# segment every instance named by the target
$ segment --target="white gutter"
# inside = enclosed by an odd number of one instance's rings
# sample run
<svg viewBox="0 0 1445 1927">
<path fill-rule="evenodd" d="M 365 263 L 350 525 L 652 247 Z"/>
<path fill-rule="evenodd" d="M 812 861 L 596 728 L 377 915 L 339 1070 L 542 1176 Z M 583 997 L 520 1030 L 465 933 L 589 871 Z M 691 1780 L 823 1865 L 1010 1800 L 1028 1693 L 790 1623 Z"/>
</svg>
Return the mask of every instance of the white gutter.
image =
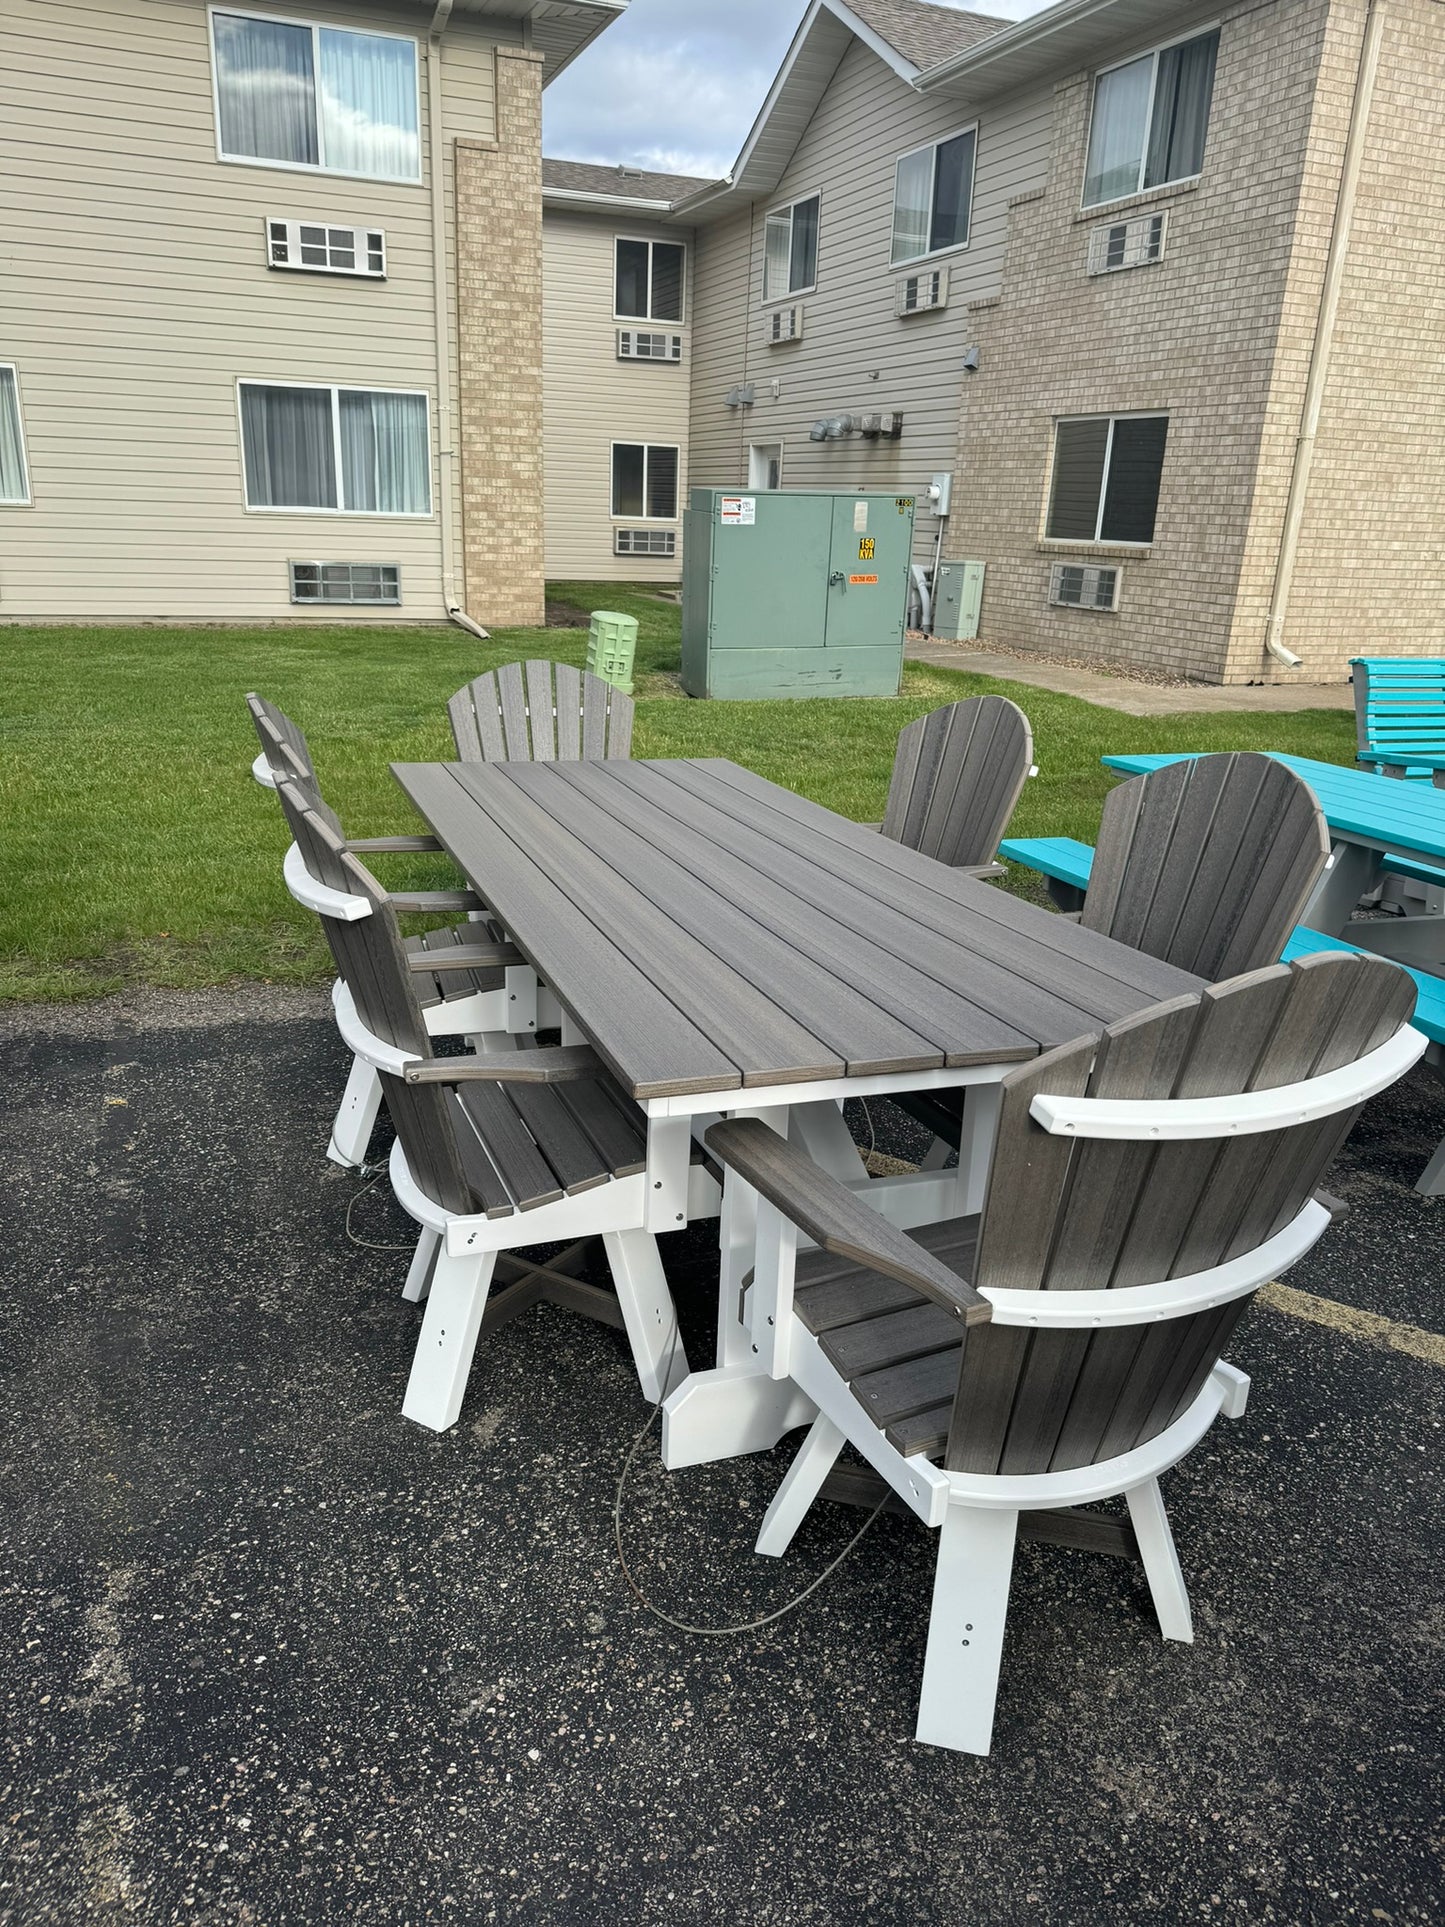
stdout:
<svg viewBox="0 0 1445 1927">
<path fill-rule="evenodd" d="M 455 438 L 451 377 L 451 343 L 448 300 L 445 207 L 445 145 L 443 136 L 441 75 L 442 41 L 455 0 L 438 0 L 428 34 L 427 80 L 430 186 L 438 435 L 438 481 L 442 595 L 448 618 L 481 639 L 488 639 L 488 632 L 464 611 L 454 585 L 454 543 L 455 449 L 450 445 Z"/>
<path fill-rule="evenodd" d="M 1329 368 L 1383 34 L 1384 10 L 1382 0 L 1367 0 L 1367 11 L 1324 280 L 1310 360 L 1300 430 L 1297 438 L 1265 638 L 1267 652 L 1289 667 L 1300 667 L 1301 659 L 1285 647 L 1282 638 L 1288 610 L 1316 440 Z"/>
<path fill-rule="evenodd" d="M 632 212 L 665 215 L 672 211 L 675 204 L 665 199 L 646 199 L 621 195 L 613 196 L 591 191 L 554 188 L 543 185 L 543 204 L 590 209 L 603 213 Z"/>
<path fill-rule="evenodd" d="M 1029 17 L 995 35 L 991 35 L 922 72 L 913 84 L 918 92 L 926 93 L 957 78 L 961 74 L 985 71 L 995 59 L 1008 56 L 1048 38 L 1062 27 L 1089 20 L 1099 14 L 1113 11 L 1119 0 L 1065 0 L 1061 4 Z"/>
</svg>

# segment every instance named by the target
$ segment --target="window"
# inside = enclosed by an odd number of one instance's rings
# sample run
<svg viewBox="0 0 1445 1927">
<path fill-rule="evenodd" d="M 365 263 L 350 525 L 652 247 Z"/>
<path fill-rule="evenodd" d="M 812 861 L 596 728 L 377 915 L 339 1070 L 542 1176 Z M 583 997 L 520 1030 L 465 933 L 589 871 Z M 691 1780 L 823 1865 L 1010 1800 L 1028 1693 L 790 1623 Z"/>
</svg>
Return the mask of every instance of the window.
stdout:
<svg viewBox="0 0 1445 1927">
<path fill-rule="evenodd" d="M 385 277 L 385 241 L 384 232 L 269 218 L 266 223 L 269 264 L 275 268 L 376 278 Z"/>
<path fill-rule="evenodd" d="M 216 104 L 220 155 L 225 159 L 316 169 L 364 177 L 415 182 L 421 179 L 416 42 L 411 39 L 216 10 L 212 15 Z"/>
<path fill-rule="evenodd" d="M 679 459 L 677 446 L 614 443 L 612 447 L 612 515 L 616 517 L 639 517 L 664 520 L 676 520 Z"/>
<path fill-rule="evenodd" d="M 1161 414 L 1067 420 L 1056 423 L 1053 477 L 1046 532 L 1049 539 L 1147 545 L 1153 538 L 1169 417 Z"/>
<path fill-rule="evenodd" d="M 820 196 L 814 195 L 768 214 L 765 222 L 764 301 L 811 289 L 816 283 L 817 252 Z"/>
<path fill-rule="evenodd" d="M 395 564 L 312 562 L 292 561 L 289 565 L 291 602 L 362 603 L 400 604 L 399 566 Z"/>
<path fill-rule="evenodd" d="M 25 455 L 16 368 L 9 364 L 0 364 L 0 504 L 29 505 L 30 496 Z"/>
<path fill-rule="evenodd" d="M 615 270 L 615 317 L 681 322 L 683 310 L 685 248 L 678 244 L 619 238 L 616 243 Z"/>
<path fill-rule="evenodd" d="M 1197 175 L 1202 169 L 1219 37 L 1218 30 L 1152 52 L 1100 74 L 1096 81 L 1083 204 L 1092 206 Z"/>
<path fill-rule="evenodd" d="M 899 158 L 896 169 L 891 261 L 895 264 L 968 243 L 977 130 L 970 129 Z"/>
<path fill-rule="evenodd" d="M 427 395 L 419 393 L 241 382 L 239 389 L 247 507 L 254 509 L 293 509 L 361 514 L 420 515 L 430 514 L 430 467 Z"/>
</svg>

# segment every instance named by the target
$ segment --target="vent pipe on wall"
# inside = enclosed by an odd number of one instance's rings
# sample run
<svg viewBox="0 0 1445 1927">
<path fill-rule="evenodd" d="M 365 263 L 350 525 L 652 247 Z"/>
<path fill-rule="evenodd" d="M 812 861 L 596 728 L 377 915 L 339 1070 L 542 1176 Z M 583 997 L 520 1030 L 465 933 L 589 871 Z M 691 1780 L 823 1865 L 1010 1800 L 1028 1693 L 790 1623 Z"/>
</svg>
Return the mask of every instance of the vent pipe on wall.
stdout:
<svg viewBox="0 0 1445 1927">
<path fill-rule="evenodd" d="M 1266 648 L 1273 657 L 1291 667 L 1301 667 L 1301 659 L 1283 645 L 1283 636 L 1305 508 L 1316 437 L 1328 374 L 1367 129 L 1378 66 L 1384 21 L 1383 0 L 1367 0 L 1367 12 L 1318 317 L 1313 341 L 1300 427 L 1296 445 L 1266 632 Z"/>
</svg>

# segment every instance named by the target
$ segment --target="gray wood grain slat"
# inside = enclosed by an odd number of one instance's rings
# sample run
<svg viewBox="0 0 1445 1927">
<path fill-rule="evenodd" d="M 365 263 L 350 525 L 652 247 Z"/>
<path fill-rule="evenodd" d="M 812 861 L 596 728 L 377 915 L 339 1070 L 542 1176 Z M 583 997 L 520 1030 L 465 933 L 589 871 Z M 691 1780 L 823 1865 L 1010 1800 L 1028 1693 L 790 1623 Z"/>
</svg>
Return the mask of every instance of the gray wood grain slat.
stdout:
<svg viewBox="0 0 1445 1927">
<path fill-rule="evenodd" d="M 620 761 L 630 758 L 633 729 L 634 709 L 633 699 L 620 690 L 613 689 L 609 701 L 609 718 L 606 756 L 608 761 Z"/>
<path fill-rule="evenodd" d="M 607 726 L 607 713 L 609 686 L 593 675 L 585 675 L 583 679 L 582 734 L 582 760 L 602 760 L 606 754 Z"/>
<path fill-rule="evenodd" d="M 875 1424 L 883 1430 L 895 1422 L 942 1404 L 953 1392 L 959 1377 L 959 1347 L 955 1347 L 854 1379 L 849 1388 Z M 972 1344 L 979 1333 L 970 1333 L 967 1343 Z"/>
<path fill-rule="evenodd" d="M 623 823 L 607 811 L 606 800 L 617 793 L 612 773 L 581 763 L 554 771 L 513 770 L 508 773 L 518 789 L 684 931 L 784 1009 L 797 1022 L 841 1056 L 844 1040 L 850 1046 L 844 1061 L 852 1073 L 934 1068 L 942 1064 L 950 1047 L 939 1023 L 930 1034 L 916 1028 L 921 1016 L 905 985 L 890 998 L 881 980 L 874 995 L 858 985 L 870 973 L 861 953 L 846 955 L 831 968 L 818 957 L 827 948 L 796 905 L 758 880 L 752 916 L 738 899 L 721 899 L 707 879 L 718 871 L 705 852 L 689 851 L 685 861 L 667 855 L 629 822 Z M 903 1008 L 903 1018 L 892 1015 L 890 1006 Z"/>
<path fill-rule="evenodd" d="M 508 1092 L 489 1082 L 459 1085 L 456 1093 L 464 1112 L 484 1144 L 518 1208 L 525 1210 L 555 1201 L 565 1194 L 563 1185 L 523 1124 Z"/>
<path fill-rule="evenodd" d="M 514 662 L 499 666 L 495 673 L 505 745 L 505 757 L 510 760 L 531 760 L 531 745 L 527 719 L 525 689 L 521 664 Z"/>
<path fill-rule="evenodd" d="M 855 1039 L 849 1068 L 901 1069 L 997 1060 L 1031 1053 L 1033 1040 L 910 964 L 900 952 L 936 942 L 930 933 L 905 931 L 892 955 L 880 952 L 879 943 L 801 898 L 800 889 L 815 887 L 812 875 L 801 876 L 799 889 L 778 884 L 754 863 L 711 844 L 699 833 L 685 843 L 686 854 L 669 856 L 678 843 L 671 820 L 653 809 L 642 791 L 623 826 L 604 812 L 605 799 L 618 786 L 610 773 L 579 764 L 564 777 L 581 802 L 563 814 L 554 784 L 534 784 L 519 770 L 516 780 L 656 904 L 760 988 L 767 987 L 803 1023 L 829 1043 Z M 628 787 L 641 773 L 629 765 Z"/>
<path fill-rule="evenodd" d="M 506 1086 L 504 1093 L 549 1165 L 565 1193 L 572 1195 L 608 1181 L 612 1174 L 569 1107 L 564 1105 L 556 1086 L 515 1084 Z"/>
<path fill-rule="evenodd" d="M 820 1343 L 825 1354 L 846 1380 L 946 1349 L 956 1356 L 958 1322 L 941 1307 L 926 1302 L 919 1303 L 853 1323 L 823 1334 Z"/>
<path fill-rule="evenodd" d="M 548 661 L 533 659 L 526 662 L 524 671 L 531 733 L 531 756 L 538 761 L 550 761 L 556 758 L 556 737 L 553 718 L 552 666 Z"/>
<path fill-rule="evenodd" d="M 1022 1042 L 1021 1057 L 1043 1039 L 1075 1036 L 1099 1021 L 1089 1006 L 1058 989 L 1081 973 L 1029 963 L 1017 939 L 1002 946 L 1009 961 L 986 953 L 976 920 L 964 909 L 925 899 L 922 922 L 909 913 L 919 898 L 906 884 L 885 887 L 885 902 L 860 883 L 822 871 L 813 859 L 735 818 L 721 826 L 707 803 L 654 766 L 633 763 L 622 780 L 650 808 L 631 817 L 634 828 L 660 848 L 685 847 L 688 865 L 739 904 L 782 911 L 789 940 L 811 946 L 813 956 L 835 959 L 851 980 L 886 998 L 892 983 L 892 1007 L 917 1026 L 947 1020 L 963 1026 L 963 1039 L 946 1047 L 949 1062 L 967 1062 L 968 1038 L 982 1013 L 981 1046 L 989 1062 L 1007 1061 L 1007 1030 Z M 1030 968 L 1051 981 L 1046 989 L 1026 974 Z M 903 1001 L 911 985 L 914 1001 Z"/>
<path fill-rule="evenodd" d="M 738 1065 L 645 975 L 637 961 L 593 925 L 530 854 L 515 842 L 495 813 L 498 798 L 510 787 L 496 767 L 393 764 L 399 783 L 471 880 L 487 876 L 487 900 L 526 956 L 595 1045 L 613 1073 L 634 1096 L 734 1088 L 742 1082 Z"/>
<path fill-rule="evenodd" d="M 645 1121 L 633 1106 L 630 1115 L 623 1109 L 630 1101 L 594 1080 L 557 1086 L 558 1096 L 585 1132 L 613 1176 L 622 1177 L 646 1169 Z"/>
<path fill-rule="evenodd" d="M 457 1152 L 464 1177 L 484 1215 L 494 1219 L 512 1215 L 515 1209 L 512 1196 L 455 1093 L 447 1092 L 445 1103 L 446 1114 L 450 1120 Z"/>
<path fill-rule="evenodd" d="M 727 762 L 694 760 L 649 766 L 793 850 L 808 856 L 830 875 L 858 883 L 881 902 L 900 904 L 916 919 L 994 957 L 1017 960 L 1028 981 L 1045 987 L 1071 980 L 1104 1022 L 1128 1014 L 1149 1002 L 1198 988 L 1195 977 L 1112 941 L 897 844 Z"/>
<path fill-rule="evenodd" d="M 490 786 L 513 840 L 558 878 L 565 878 L 565 897 L 579 915 L 615 944 L 679 1008 L 699 1011 L 699 1023 L 749 1084 L 844 1075 L 847 1060 L 790 1011 L 781 1008 L 773 984 L 762 984 L 677 921 L 672 901 L 660 903 L 610 865 L 534 797 L 512 769 L 507 786 Z M 559 765 L 544 778 L 544 791 L 556 791 L 563 768 Z"/>
<path fill-rule="evenodd" d="M 559 662 L 555 666 L 555 696 L 557 757 L 565 762 L 575 760 L 581 755 L 581 675 L 574 665 Z"/>
</svg>

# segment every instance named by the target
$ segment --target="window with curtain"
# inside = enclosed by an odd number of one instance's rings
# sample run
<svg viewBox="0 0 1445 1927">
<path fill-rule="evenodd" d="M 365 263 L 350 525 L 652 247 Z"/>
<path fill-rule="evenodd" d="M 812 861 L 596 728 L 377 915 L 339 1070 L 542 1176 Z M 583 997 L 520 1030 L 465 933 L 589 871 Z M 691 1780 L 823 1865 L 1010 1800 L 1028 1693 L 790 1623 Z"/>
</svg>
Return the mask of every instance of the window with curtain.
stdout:
<svg viewBox="0 0 1445 1927">
<path fill-rule="evenodd" d="M 968 243 L 977 131 L 970 129 L 901 157 L 896 166 L 891 261 L 894 265 Z"/>
<path fill-rule="evenodd" d="M 764 299 L 771 300 L 810 289 L 816 282 L 820 196 L 814 195 L 768 214 L 765 222 Z"/>
<path fill-rule="evenodd" d="M 1195 176 L 1202 170 L 1219 37 L 1218 29 L 1187 41 L 1154 51 L 1097 76 L 1083 202 L 1091 206 Z"/>
<path fill-rule="evenodd" d="M 612 448 L 612 515 L 674 521 L 677 515 L 679 450 L 676 446 L 615 443 Z"/>
<path fill-rule="evenodd" d="M 427 395 L 419 393 L 241 383 L 240 399 L 247 507 L 390 515 L 430 514 L 430 456 Z"/>
<path fill-rule="evenodd" d="M 1056 424 L 1053 473 L 1046 532 L 1049 539 L 1146 545 L 1153 540 L 1169 419 L 1164 414 L 1064 419 Z"/>
<path fill-rule="evenodd" d="M 615 317 L 679 322 L 683 319 L 684 247 L 679 244 L 619 238 L 616 243 L 615 270 Z"/>
<path fill-rule="evenodd" d="M 417 181 L 421 179 L 416 41 L 218 10 L 211 16 L 220 150 L 223 158 L 311 168 L 379 179 Z"/>
<path fill-rule="evenodd" d="M 17 375 L 13 365 L 0 363 L 0 504 L 29 505 L 30 498 L 21 419 Z"/>
</svg>

